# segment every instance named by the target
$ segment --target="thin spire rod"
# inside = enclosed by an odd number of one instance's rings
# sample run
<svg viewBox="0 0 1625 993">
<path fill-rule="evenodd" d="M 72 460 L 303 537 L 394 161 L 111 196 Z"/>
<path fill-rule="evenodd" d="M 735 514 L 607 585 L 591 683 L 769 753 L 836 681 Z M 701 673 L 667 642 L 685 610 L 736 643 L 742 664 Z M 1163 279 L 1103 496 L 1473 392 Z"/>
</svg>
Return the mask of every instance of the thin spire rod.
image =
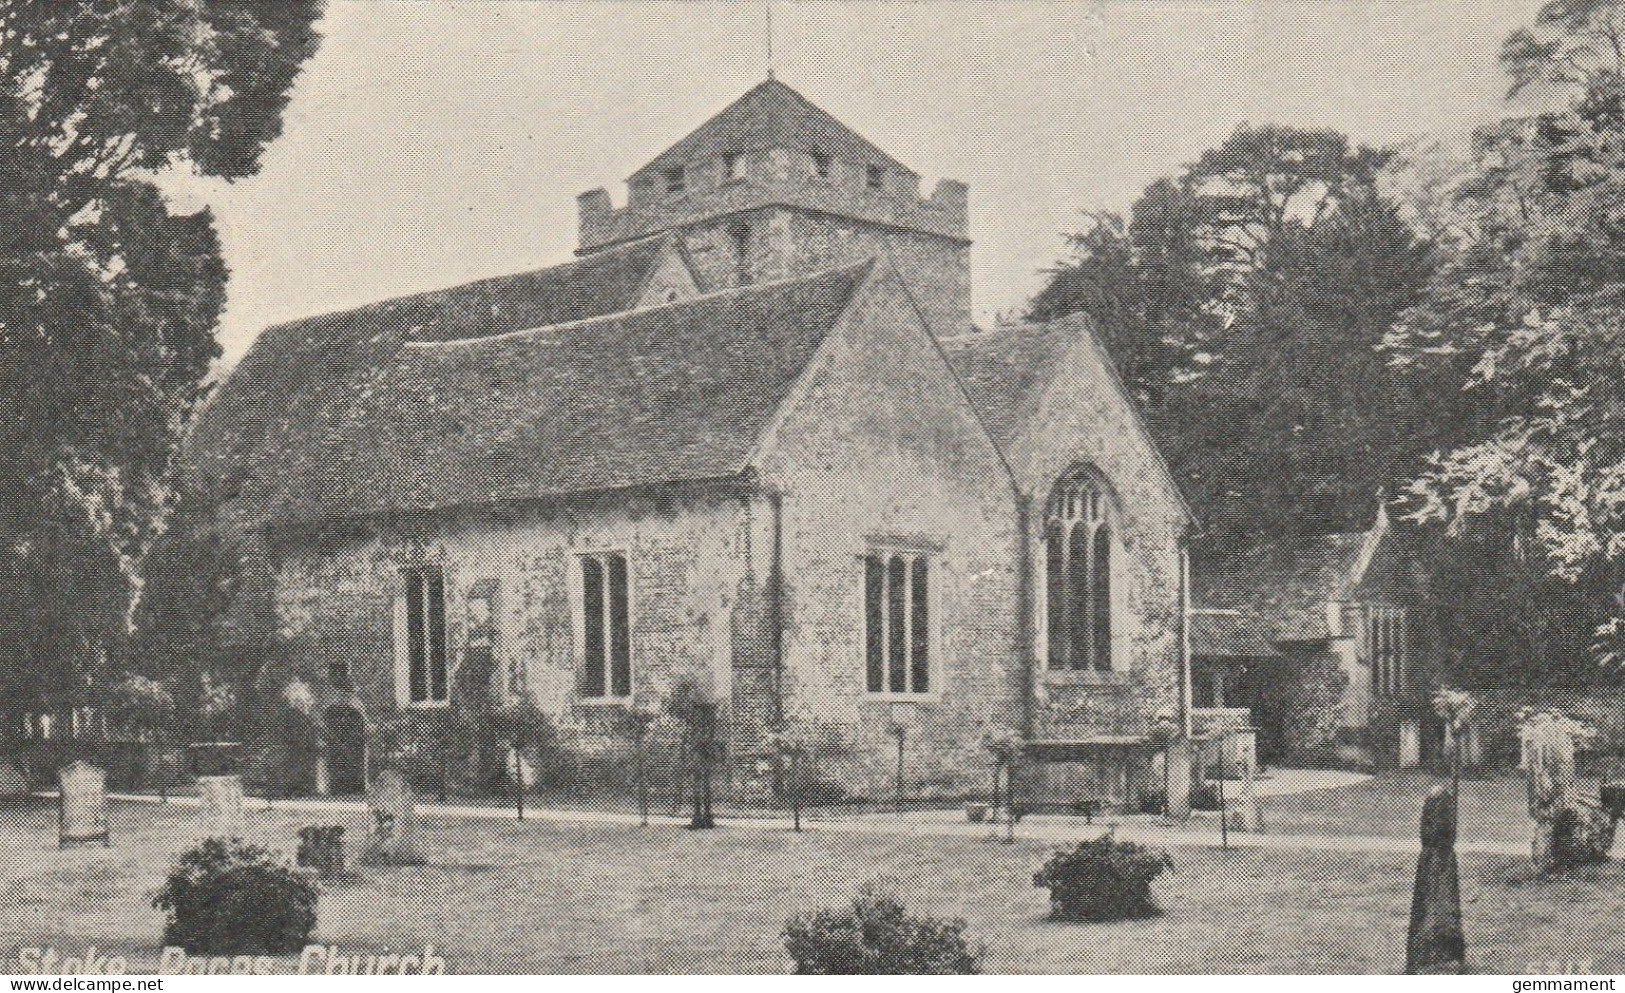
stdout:
<svg viewBox="0 0 1625 993">
<path fill-rule="evenodd" d="M 771 80 L 775 79 L 774 35 L 773 24 L 773 0 L 764 0 L 766 46 L 767 78 Z"/>
</svg>

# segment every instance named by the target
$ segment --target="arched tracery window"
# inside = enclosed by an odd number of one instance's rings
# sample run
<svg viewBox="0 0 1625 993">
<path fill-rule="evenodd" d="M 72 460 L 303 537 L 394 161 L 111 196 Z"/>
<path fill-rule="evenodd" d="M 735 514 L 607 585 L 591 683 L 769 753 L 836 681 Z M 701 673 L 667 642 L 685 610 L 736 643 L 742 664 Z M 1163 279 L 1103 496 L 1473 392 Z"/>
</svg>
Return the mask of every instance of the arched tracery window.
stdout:
<svg viewBox="0 0 1625 993">
<path fill-rule="evenodd" d="M 1109 671 L 1112 667 L 1112 605 L 1111 576 L 1113 543 L 1108 498 L 1099 485 L 1087 474 L 1076 472 L 1062 478 L 1053 492 L 1046 511 L 1045 526 L 1047 601 L 1048 665 L 1054 669 Z"/>
</svg>

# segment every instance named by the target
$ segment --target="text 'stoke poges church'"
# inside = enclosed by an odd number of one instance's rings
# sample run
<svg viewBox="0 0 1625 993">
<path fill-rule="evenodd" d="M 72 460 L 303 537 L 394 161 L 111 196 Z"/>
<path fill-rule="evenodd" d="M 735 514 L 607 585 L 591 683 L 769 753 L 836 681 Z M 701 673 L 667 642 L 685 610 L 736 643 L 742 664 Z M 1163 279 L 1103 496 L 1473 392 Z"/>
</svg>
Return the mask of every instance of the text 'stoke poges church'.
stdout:
<svg viewBox="0 0 1625 993">
<path fill-rule="evenodd" d="M 855 795 L 891 796 L 900 746 L 910 793 L 945 795 L 985 788 L 990 774 L 985 735 L 1014 733 L 1034 742 L 1050 791 L 1133 790 L 1156 735 L 1185 723 L 1183 546 L 1188 512 L 1085 322 L 972 330 L 966 185 L 946 180 L 922 198 L 919 176 L 783 84 L 769 79 L 632 175 L 623 208 L 600 189 L 581 196 L 578 261 L 269 328 L 226 383 L 195 434 L 194 463 L 211 491 L 228 494 L 221 519 L 252 534 L 273 567 L 278 634 L 315 690 L 334 737 L 409 712 L 457 708 L 476 715 L 526 697 L 554 720 L 564 741 L 584 751 L 624 748 L 616 725 L 633 701 L 655 705 L 687 679 L 726 705 L 734 776 L 745 780 L 768 735 L 782 726 L 816 743 L 820 777 Z"/>
</svg>

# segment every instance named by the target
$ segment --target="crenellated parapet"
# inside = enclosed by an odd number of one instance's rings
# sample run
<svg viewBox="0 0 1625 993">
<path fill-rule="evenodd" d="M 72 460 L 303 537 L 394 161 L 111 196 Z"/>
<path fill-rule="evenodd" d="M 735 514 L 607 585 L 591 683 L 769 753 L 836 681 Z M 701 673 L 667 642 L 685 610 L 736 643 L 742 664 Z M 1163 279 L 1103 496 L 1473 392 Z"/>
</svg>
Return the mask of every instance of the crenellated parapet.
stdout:
<svg viewBox="0 0 1625 993">
<path fill-rule="evenodd" d="M 606 189 L 597 189 L 579 196 L 579 251 L 585 253 L 623 242 L 721 217 L 777 206 L 817 212 L 968 244 L 968 186 L 955 180 L 941 180 L 928 198 L 898 187 L 871 189 L 866 186 L 790 174 L 768 174 L 662 193 L 634 189 L 626 206 L 615 207 Z"/>
</svg>

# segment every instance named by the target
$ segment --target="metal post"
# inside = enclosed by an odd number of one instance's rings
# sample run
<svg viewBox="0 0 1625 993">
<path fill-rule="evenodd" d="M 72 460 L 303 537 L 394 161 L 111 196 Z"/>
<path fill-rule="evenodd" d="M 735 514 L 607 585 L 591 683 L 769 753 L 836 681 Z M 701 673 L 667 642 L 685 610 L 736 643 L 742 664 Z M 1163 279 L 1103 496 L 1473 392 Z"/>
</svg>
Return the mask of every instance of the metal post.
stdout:
<svg viewBox="0 0 1625 993">
<path fill-rule="evenodd" d="M 641 825 L 647 827 L 649 823 L 649 797 L 645 735 L 638 739 L 636 752 L 637 770 L 637 796 Z"/>
<path fill-rule="evenodd" d="M 510 743 L 514 758 L 515 802 L 516 800 L 517 819 L 522 822 L 525 820 L 523 769 L 521 756 L 517 744 Z"/>
<path fill-rule="evenodd" d="M 897 735 L 896 793 L 896 808 L 899 815 L 904 812 L 905 792 L 904 780 L 905 774 L 905 733 L 900 731 Z"/>
<path fill-rule="evenodd" d="M 799 833 L 802 829 L 801 820 L 801 809 L 802 801 L 800 783 L 799 753 L 792 752 L 790 756 L 790 782 L 788 786 L 790 791 L 793 819 L 793 830 Z"/>
</svg>

